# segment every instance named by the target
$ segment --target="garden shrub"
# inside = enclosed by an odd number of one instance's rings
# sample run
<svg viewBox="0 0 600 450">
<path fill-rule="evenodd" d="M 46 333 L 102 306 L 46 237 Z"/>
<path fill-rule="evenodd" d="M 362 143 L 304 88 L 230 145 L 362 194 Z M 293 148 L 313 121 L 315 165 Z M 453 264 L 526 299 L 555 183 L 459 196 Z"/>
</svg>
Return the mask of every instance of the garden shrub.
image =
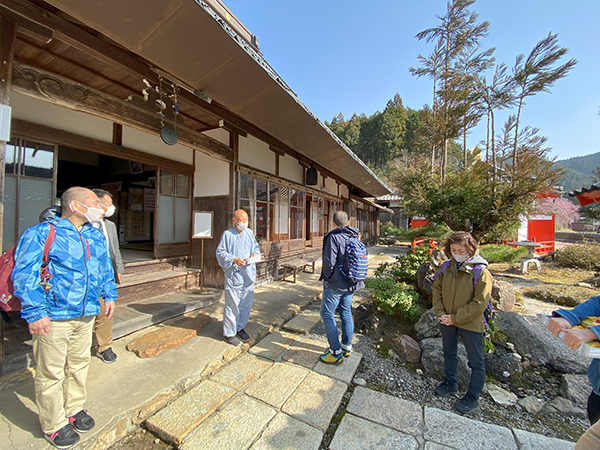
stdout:
<svg viewBox="0 0 600 450">
<path fill-rule="evenodd" d="M 376 276 L 391 276 L 398 282 L 417 283 L 417 271 L 422 264 L 427 261 L 430 249 L 429 243 L 425 242 L 414 250 L 405 255 L 396 257 L 396 261 L 389 263 L 384 263 L 380 265 L 376 271 Z"/>
<path fill-rule="evenodd" d="M 589 270 L 600 270 L 600 244 L 589 242 L 585 242 L 587 243 L 568 245 L 556 253 L 556 259 L 561 266 Z"/>
<path fill-rule="evenodd" d="M 490 244 L 480 247 L 479 252 L 481 256 L 491 263 L 514 263 L 527 255 L 527 249 L 523 247 L 515 248 L 507 245 Z"/>
<path fill-rule="evenodd" d="M 411 321 L 416 321 L 420 316 L 420 311 L 417 303 L 419 298 L 419 295 L 415 288 L 405 283 L 397 283 L 393 277 L 378 276 L 380 277 L 367 278 L 365 281 L 366 288 L 374 290 L 373 295 L 373 304 L 378 307 L 385 315 L 394 315 L 398 312 Z"/>
</svg>

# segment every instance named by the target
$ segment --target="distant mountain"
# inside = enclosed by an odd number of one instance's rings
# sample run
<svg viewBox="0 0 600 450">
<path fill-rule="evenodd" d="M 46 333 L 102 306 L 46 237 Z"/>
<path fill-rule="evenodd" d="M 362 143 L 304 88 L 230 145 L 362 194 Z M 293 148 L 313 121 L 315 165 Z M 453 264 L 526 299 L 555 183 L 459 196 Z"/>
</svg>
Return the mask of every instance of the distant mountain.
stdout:
<svg viewBox="0 0 600 450">
<path fill-rule="evenodd" d="M 592 184 L 592 172 L 596 167 L 600 166 L 600 152 L 593 154 L 571 158 L 563 160 L 558 160 L 555 164 L 565 169 L 565 173 L 561 179 L 561 183 L 564 190 L 568 192 L 582 187 L 586 185 Z"/>
</svg>

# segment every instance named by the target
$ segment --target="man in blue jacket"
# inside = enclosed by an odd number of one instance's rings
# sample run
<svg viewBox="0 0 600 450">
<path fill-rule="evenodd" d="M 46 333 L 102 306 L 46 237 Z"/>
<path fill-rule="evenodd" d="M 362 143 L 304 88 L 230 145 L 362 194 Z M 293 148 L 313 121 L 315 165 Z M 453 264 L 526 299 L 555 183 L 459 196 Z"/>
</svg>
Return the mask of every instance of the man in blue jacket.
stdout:
<svg viewBox="0 0 600 450">
<path fill-rule="evenodd" d="M 35 391 L 40 423 L 46 439 L 56 447 L 69 448 L 80 440 L 79 432 L 86 432 L 94 428 L 95 422 L 83 409 L 86 398 L 86 379 L 91 356 L 92 331 L 95 317 L 100 311 L 99 296 L 104 298 L 107 318 L 113 314 L 117 295 L 111 260 L 106 247 L 106 240 L 101 231 L 91 226 L 90 222 L 98 221 L 104 212 L 99 206 L 99 200 L 91 190 L 73 186 L 62 195 L 62 217 L 51 222 L 55 229 L 55 238 L 50 250 L 48 270 L 52 276 L 48 283 L 40 283 L 40 269 L 42 264 L 44 244 L 50 228 L 47 222 L 30 228 L 24 232 L 17 246 L 12 277 L 16 296 L 21 300 L 22 308 L 21 316 L 26 320 L 33 338 L 33 351 L 36 362 Z"/>
<path fill-rule="evenodd" d="M 343 211 L 336 211 L 333 217 L 335 228 L 324 236 L 321 275 L 319 280 L 323 282 L 323 291 L 320 314 L 325 328 L 329 344 L 329 349 L 320 358 L 322 362 L 330 364 L 338 364 L 342 362 L 344 357 L 349 357 L 352 349 L 352 340 L 354 327 L 351 309 L 352 300 L 354 291 L 364 288 L 364 282 L 360 281 L 355 284 L 350 283 L 340 271 L 346 255 L 347 240 L 352 237 L 358 238 L 358 229 L 349 226 L 349 221 L 347 213 Z M 340 343 L 337 326 L 335 321 L 334 314 L 336 309 L 338 309 L 342 324 L 342 342 Z"/>
<path fill-rule="evenodd" d="M 600 340 L 600 325 L 592 326 L 586 329 L 582 329 L 572 330 L 572 327 L 577 325 L 584 319 L 588 317 L 596 317 L 600 316 L 600 296 L 595 296 L 571 310 L 562 309 L 554 311 L 548 324 L 548 328 L 556 337 L 562 331 L 566 333 L 564 340 L 567 345 L 576 350 L 583 343 Z M 588 378 L 593 389 L 588 399 L 587 411 L 588 417 L 592 425 L 600 419 L 600 359 L 596 358 L 592 360 L 587 372 Z"/>
</svg>

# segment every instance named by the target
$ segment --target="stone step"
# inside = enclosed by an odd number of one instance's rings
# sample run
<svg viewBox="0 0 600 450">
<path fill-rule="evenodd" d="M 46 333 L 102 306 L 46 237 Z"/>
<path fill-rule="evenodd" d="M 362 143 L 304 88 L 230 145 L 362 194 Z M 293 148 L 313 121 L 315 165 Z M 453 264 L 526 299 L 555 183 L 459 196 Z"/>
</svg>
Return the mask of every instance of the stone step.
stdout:
<svg viewBox="0 0 600 450">
<path fill-rule="evenodd" d="M 168 293 L 197 288 L 200 280 L 200 269 L 179 268 L 172 270 L 165 270 L 157 272 L 146 272 L 133 274 L 123 278 L 117 290 L 119 297 L 118 301 L 120 305 L 125 305 L 131 303 L 137 302 Z"/>
<path fill-rule="evenodd" d="M 299 314 L 291 320 L 285 324 L 283 328 L 288 331 L 301 334 L 308 334 L 321 320 L 320 315 L 318 311 L 309 310 L 305 310 Z"/>
<path fill-rule="evenodd" d="M 142 359 L 154 357 L 168 350 L 182 345 L 197 335 L 199 331 L 211 322 L 211 317 L 205 314 L 200 313 L 194 317 L 187 317 L 181 318 L 168 325 L 147 333 L 132 340 L 127 346 L 127 350 L 132 352 Z"/>
<path fill-rule="evenodd" d="M 117 307 L 114 314 L 113 335 L 114 340 L 150 326 L 195 310 L 217 303 L 223 299 L 223 290 L 208 288 L 177 292 L 150 298 L 140 301 L 123 305 L 117 299 Z"/>
<path fill-rule="evenodd" d="M 139 273 L 143 273 L 167 271 L 179 268 L 185 268 L 190 266 L 190 260 L 188 256 L 183 256 L 179 257 L 157 259 L 125 263 L 124 266 L 125 270 L 123 277 L 127 277 Z"/>
</svg>

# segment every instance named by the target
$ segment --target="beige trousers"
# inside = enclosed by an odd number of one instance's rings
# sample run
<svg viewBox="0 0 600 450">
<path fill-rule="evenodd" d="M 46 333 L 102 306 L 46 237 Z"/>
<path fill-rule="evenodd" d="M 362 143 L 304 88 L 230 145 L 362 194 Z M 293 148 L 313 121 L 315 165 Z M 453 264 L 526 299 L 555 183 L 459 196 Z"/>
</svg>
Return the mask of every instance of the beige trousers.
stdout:
<svg viewBox="0 0 600 450">
<path fill-rule="evenodd" d="M 97 345 L 98 345 L 97 352 L 101 353 L 111 347 L 113 340 L 112 336 L 113 320 L 113 316 L 107 320 L 105 317 L 105 311 L 104 300 L 101 296 L 99 299 L 101 308 L 100 313 L 96 316 L 94 329 L 96 337 Z"/>
<path fill-rule="evenodd" d="M 596 450 L 600 449 L 600 420 L 593 425 L 581 436 L 576 445 L 574 450 Z"/>
<path fill-rule="evenodd" d="M 35 375 L 35 395 L 41 426 L 44 433 L 51 434 L 69 423 L 68 418 L 81 410 L 86 400 L 86 381 L 91 355 L 92 332 L 94 320 L 92 316 L 59 321 L 50 321 L 50 331 L 41 336 L 33 335 L 33 346 L 34 356 L 37 364 Z"/>
</svg>

